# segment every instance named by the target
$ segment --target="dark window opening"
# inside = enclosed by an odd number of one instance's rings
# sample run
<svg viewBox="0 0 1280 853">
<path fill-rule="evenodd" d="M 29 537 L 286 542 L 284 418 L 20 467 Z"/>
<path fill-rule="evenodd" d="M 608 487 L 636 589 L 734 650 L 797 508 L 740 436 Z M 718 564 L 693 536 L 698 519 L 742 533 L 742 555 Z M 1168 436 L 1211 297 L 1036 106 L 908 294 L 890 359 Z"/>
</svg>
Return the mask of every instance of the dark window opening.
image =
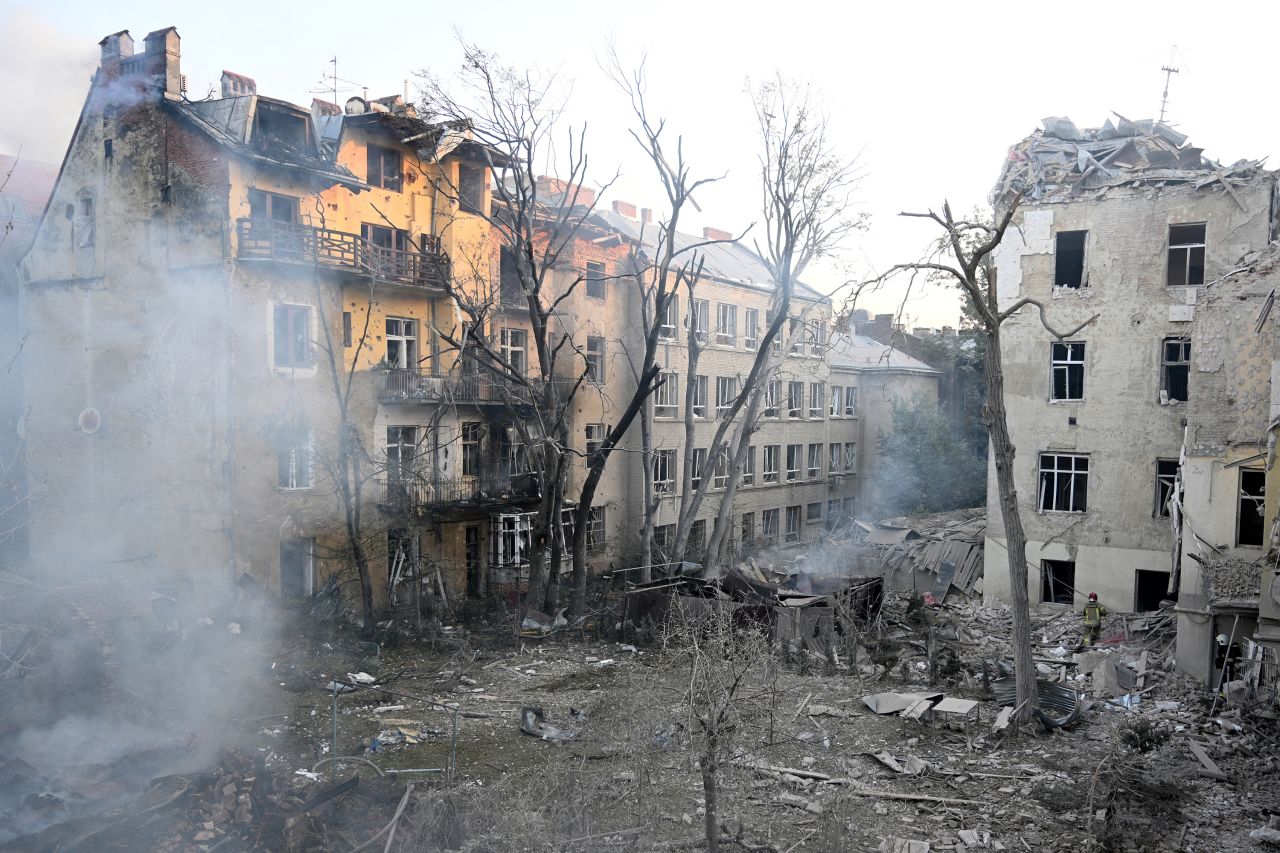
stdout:
<svg viewBox="0 0 1280 853">
<path fill-rule="evenodd" d="M 369 144 L 367 148 L 367 181 L 370 185 L 398 192 L 402 190 L 403 183 L 402 172 L 402 157 L 398 151 Z"/>
<path fill-rule="evenodd" d="M 1165 338 L 1162 343 L 1162 402 L 1188 401 L 1189 395 L 1190 340 L 1185 338 Z"/>
<path fill-rule="evenodd" d="M 500 298 L 502 303 L 507 304 L 517 303 L 522 300 L 524 293 L 519 273 L 516 256 L 513 250 L 505 246 L 500 249 Z"/>
<path fill-rule="evenodd" d="M 299 598 L 311 596 L 314 592 L 313 541 L 309 539 L 284 540 L 280 544 L 280 558 L 281 592 L 284 597 Z"/>
<path fill-rule="evenodd" d="M 1079 288 L 1087 286 L 1087 278 L 1085 274 L 1085 252 L 1087 231 L 1059 231 L 1056 236 L 1054 285 L 1060 287 Z"/>
<path fill-rule="evenodd" d="M 1177 472 L 1178 474 L 1179 462 L 1175 459 L 1159 459 L 1155 462 L 1157 466 L 1156 479 L 1155 518 L 1167 518 L 1170 514 L 1169 503 L 1174 494 Z"/>
<path fill-rule="evenodd" d="M 297 198 L 263 191 L 256 189 L 249 189 L 250 218 L 262 220 L 272 220 L 280 222 L 295 223 L 299 221 L 299 203 Z"/>
<path fill-rule="evenodd" d="M 342 338 L 344 347 L 349 347 L 353 345 L 353 331 L 352 312 L 348 311 L 344 311 L 342 317 Z"/>
<path fill-rule="evenodd" d="M 1042 580 L 1041 601 L 1045 603 L 1072 605 L 1074 601 L 1075 567 L 1075 561 L 1049 560 L 1042 560 Z"/>
<path fill-rule="evenodd" d="M 1085 342 L 1051 343 L 1052 400 L 1074 401 L 1083 400 L 1084 361 Z"/>
<path fill-rule="evenodd" d="M 460 210 L 467 213 L 482 215 L 484 211 L 483 207 L 485 183 L 484 169 L 460 164 L 458 193 Z"/>
<path fill-rule="evenodd" d="M 604 299 L 606 295 L 605 267 L 603 263 L 595 262 L 587 262 L 585 278 L 587 296 L 593 298 Z"/>
<path fill-rule="evenodd" d="M 375 247 L 398 251 L 411 251 L 411 246 L 408 231 L 367 223 L 362 223 L 362 237 Z"/>
<path fill-rule="evenodd" d="M 1253 469 L 1241 469 L 1239 483 L 1237 538 L 1237 545 L 1262 547 L 1264 538 L 1263 519 L 1265 491 L 1265 471 Z"/>
<path fill-rule="evenodd" d="M 588 336 L 585 355 L 586 367 L 586 379 L 592 382 L 599 383 L 604 381 L 605 375 L 605 342 L 602 337 Z"/>
<path fill-rule="evenodd" d="M 1204 285 L 1204 277 L 1206 236 L 1206 223 L 1169 225 L 1169 239 L 1167 285 L 1172 286 Z"/>
<path fill-rule="evenodd" d="M 259 100 L 256 126 L 253 139 L 257 149 L 264 151 L 274 149 L 281 149 L 291 152 L 306 153 L 306 120 L 299 116 L 275 111 Z"/>
<path fill-rule="evenodd" d="M 109 138 L 104 140 L 104 159 L 112 159 L 113 155 L 113 140 Z"/>
<path fill-rule="evenodd" d="M 1147 570 L 1136 570 L 1135 599 L 1135 612 L 1146 612 L 1158 610 L 1162 600 L 1168 598 L 1168 589 L 1170 573 L 1161 571 Z"/>
<path fill-rule="evenodd" d="M 311 365 L 310 328 L 310 306 L 276 305 L 274 309 L 274 362 L 276 367 L 306 367 Z"/>
<path fill-rule="evenodd" d="M 482 576 L 480 527 L 475 525 L 469 525 L 464 528 L 467 595 L 474 598 L 482 595 L 483 589 Z"/>
</svg>

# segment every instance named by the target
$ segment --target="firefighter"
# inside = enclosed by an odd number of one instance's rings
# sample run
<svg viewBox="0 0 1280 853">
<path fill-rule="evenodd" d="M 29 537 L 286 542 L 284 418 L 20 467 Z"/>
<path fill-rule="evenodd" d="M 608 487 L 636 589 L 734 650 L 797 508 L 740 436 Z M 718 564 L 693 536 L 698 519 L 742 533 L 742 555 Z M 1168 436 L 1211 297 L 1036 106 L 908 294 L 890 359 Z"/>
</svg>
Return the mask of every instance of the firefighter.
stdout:
<svg viewBox="0 0 1280 853">
<path fill-rule="evenodd" d="M 1108 614 L 1106 608 L 1099 604 L 1097 592 L 1091 592 L 1088 597 L 1088 602 L 1085 606 L 1083 613 L 1083 624 L 1085 631 L 1084 646 L 1092 646 L 1098 640 L 1101 630 L 1102 618 Z"/>
</svg>

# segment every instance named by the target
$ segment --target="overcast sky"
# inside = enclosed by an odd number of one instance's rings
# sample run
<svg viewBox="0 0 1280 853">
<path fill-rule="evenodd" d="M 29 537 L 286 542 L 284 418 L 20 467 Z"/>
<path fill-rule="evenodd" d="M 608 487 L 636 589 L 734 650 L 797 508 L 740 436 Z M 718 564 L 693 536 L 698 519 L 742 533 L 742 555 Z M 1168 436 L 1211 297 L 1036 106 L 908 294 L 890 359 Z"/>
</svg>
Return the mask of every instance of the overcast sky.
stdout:
<svg viewBox="0 0 1280 853">
<path fill-rule="evenodd" d="M 262 93 L 308 105 L 336 53 L 339 76 L 368 87 L 370 97 L 399 93 L 420 67 L 450 76 L 461 61 L 455 30 L 514 65 L 533 65 L 572 81 L 571 118 L 588 121 L 592 172 L 599 181 L 623 170 L 609 196 L 657 208 L 662 198 L 626 130 L 629 115 L 596 63 L 611 35 L 626 58 L 648 54 L 651 107 L 682 135 L 696 175 L 729 174 L 697 197 L 704 211 L 689 224 L 739 231 L 758 219 L 754 132 L 744 83 L 782 70 L 823 90 L 835 136 L 866 172 L 857 196 L 871 218 L 870 230 L 851 241 L 845 253 L 850 270 L 813 269 L 804 278 L 823 290 L 918 255 L 933 235 L 925 221 L 899 219 L 900 210 L 921 210 L 948 198 L 959 211 L 984 203 L 1006 150 L 1051 115 L 1068 115 L 1081 127 L 1099 125 L 1113 110 L 1133 119 L 1156 117 L 1169 57 L 1180 70 L 1170 86 L 1168 118 L 1209 156 L 1226 161 L 1267 156 L 1280 138 L 1280 110 L 1274 106 L 1274 41 L 1280 14 L 1277 4 L 1136 4 L 938 3 L 735 3 L 653 0 L 638 4 L 548 0 L 541 2 L 282 3 L 62 2 L 55 4 L 0 0 L 0 151 L 57 162 L 63 155 L 104 35 L 129 28 L 140 50 L 145 33 L 174 24 L 182 37 L 182 64 L 193 100 L 214 89 L 223 68 L 253 76 Z M 904 306 L 908 323 L 934 326 L 956 322 L 957 297 L 937 290 L 918 294 Z M 864 296 L 859 305 L 875 312 L 896 311 L 900 290 Z M 362 91 L 343 83 L 339 101 Z"/>
</svg>

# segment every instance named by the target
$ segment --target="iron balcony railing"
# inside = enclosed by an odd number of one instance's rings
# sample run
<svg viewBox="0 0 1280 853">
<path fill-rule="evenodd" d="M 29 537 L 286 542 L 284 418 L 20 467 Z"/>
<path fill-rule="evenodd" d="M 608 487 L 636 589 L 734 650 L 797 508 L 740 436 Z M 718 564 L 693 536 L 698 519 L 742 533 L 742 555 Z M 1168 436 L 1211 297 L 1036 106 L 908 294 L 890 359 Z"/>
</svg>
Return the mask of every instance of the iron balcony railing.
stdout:
<svg viewBox="0 0 1280 853">
<path fill-rule="evenodd" d="M 423 234 L 424 251 L 408 251 L 378 246 L 358 234 L 274 220 L 243 218 L 238 221 L 238 257 L 264 259 L 303 265 L 314 265 L 343 270 L 377 280 L 428 288 L 443 288 L 449 280 L 449 262 L 441 251 L 438 238 Z"/>
<path fill-rule="evenodd" d="M 532 473 L 507 475 L 503 474 L 448 479 L 424 473 L 389 479 L 386 485 L 386 504 L 394 510 L 404 512 L 417 512 L 430 508 L 450 504 L 464 504 L 483 505 L 513 503 L 535 499 L 539 496 L 537 476 Z"/>
<path fill-rule="evenodd" d="M 531 377 L 527 386 L 516 381 L 492 376 L 438 376 L 423 368 L 391 368 L 385 370 L 381 394 L 382 402 L 407 402 L 533 405 L 541 405 L 543 380 Z M 560 392 L 562 404 L 574 385 L 571 380 L 553 379 Z"/>
</svg>

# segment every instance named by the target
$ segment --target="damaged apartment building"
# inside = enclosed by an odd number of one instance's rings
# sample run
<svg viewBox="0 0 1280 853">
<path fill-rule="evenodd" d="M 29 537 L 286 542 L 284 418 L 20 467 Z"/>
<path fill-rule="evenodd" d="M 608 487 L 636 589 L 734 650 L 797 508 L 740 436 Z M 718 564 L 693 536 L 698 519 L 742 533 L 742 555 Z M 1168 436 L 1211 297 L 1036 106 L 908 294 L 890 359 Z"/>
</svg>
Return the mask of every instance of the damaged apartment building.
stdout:
<svg viewBox="0 0 1280 853">
<path fill-rule="evenodd" d="M 1237 292 L 1241 258 L 1262 251 L 1276 235 L 1276 178 L 1257 161 L 1215 162 L 1166 124 L 1122 119 L 1082 131 L 1066 119 L 1054 118 L 1010 150 L 992 200 L 998 210 L 1020 195 L 1022 202 L 996 256 L 1001 308 L 1028 297 L 1043 304 L 1048 322 L 1058 329 L 1084 328 L 1060 341 L 1046 329 L 1033 305 L 1009 318 L 1002 331 L 1006 402 L 1015 457 L 1014 477 L 1028 540 L 1026 560 L 1031 600 L 1081 607 L 1091 591 L 1113 612 L 1151 610 L 1172 599 L 1179 611 L 1178 667 L 1208 682 L 1226 659 L 1216 638 L 1236 632 L 1223 646 L 1253 635 L 1256 620 L 1235 618 L 1259 594 L 1246 583 L 1207 591 L 1204 564 L 1250 564 L 1263 555 L 1267 412 L 1272 363 L 1244 355 L 1269 347 Z M 1001 599 L 1009 594 L 1006 552 L 993 467 L 988 486 L 989 520 L 984 594 Z"/>
<path fill-rule="evenodd" d="M 537 374 L 526 305 L 507 285 L 506 254 L 491 223 L 493 157 L 462 129 L 427 123 L 399 97 L 299 106 L 260 94 L 252 77 L 224 71 L 221 95 L 193 102 L 184 91 L 178 32 L 172 27 L 151 33 L 138 53 L 127 30 L 102 39 L 101 60 L 22 274 L 31 552 L 35 566 L 192 590 L 251 583 L 288 596 L 308 596 L 347 562 L 346 520 L 338 486 L 342 439 L 358 445 L 365 475 L 351 505 L 360 511 L 378 599 L 386 601 L 411 560 L 455 596 L 512 592 L 527 574 L 532 513 L 541 497 L 515 422 L 529 413 L 522 388 L 480 368 L 454 345 L 466 320 L 457 299 L 492 304 L 483 333 L 509 365 Z M 830 302 L 801 287 L 798 312 L 777 363 L 764 420 L 737 499 L 735 549 L 803 542 L 854 512 L 863 481 L 875 466 L 858 417 L 858 383 L 867 374 L 883 373 L 877 395 L 891 398 L 896 380 L 875 359 L 830 359 Z M 657 234 L 647 214 L 619 201 L 588 218 L 554 280 L 582 283 L 557 309 L 590 371 L 570 413 L 571 450 L 587 459 L 635 387 L 628 354 L 640 352 L 640 299 L 624 264 Z M 694 398 L 697 437 L 709 436 L 724 402 L 745 376 L 765 325 L 773 285 L 761 260 L 742 245 L 707 247 L 703 283 L 692 301 L 683 292 L 664 325 L 663 369 L 676 378 L 653 398 L 656 480 L 670 494 L 682 448 L 686 322 L 706 338 Z M 629 564 L 639 542 L 644 466 L 639 453 L 622 453 L 607 468 L 587 534 L 589 564 L 597 570 Z M 584 460 L 569 470 L 566 497 L 572 499 L 587 472 Z M 714 462 L 702 459 L 698 476 L 723 477 Z M 624 450 L 640 449 L 639 428 L 624 437 Z M 544 178 L 548 205 L 566 197 Z M 583 187 L 575 202 L 591 205 L 595 197 Z"/>
</svg>

